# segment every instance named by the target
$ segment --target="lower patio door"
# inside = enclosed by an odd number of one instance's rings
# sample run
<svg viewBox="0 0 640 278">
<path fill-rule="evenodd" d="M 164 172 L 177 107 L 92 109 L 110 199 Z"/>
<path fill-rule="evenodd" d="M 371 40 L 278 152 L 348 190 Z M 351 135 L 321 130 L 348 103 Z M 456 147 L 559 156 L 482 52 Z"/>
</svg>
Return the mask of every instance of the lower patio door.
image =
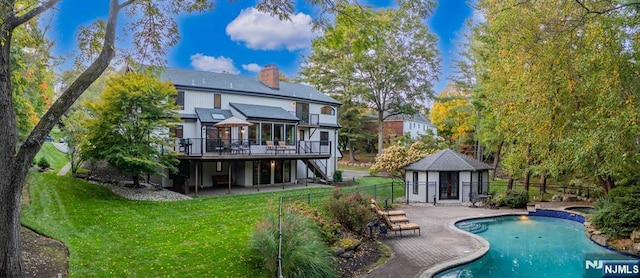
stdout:
<svg viewBox="0 0 640 278">
<path fill-rule="evenodd" d="M 260 184 L 271 184 L 271 164 L 269 160 L 261 160 L 260 163 Z"/>
<path fill-rule="evenodd" d="M 287 183 L 291 181 L 291 160 L 276 160 L 275 162 L 274 175 L 274 183 L 278 184 L 279 183 Z"/>
<path fill-rule="evenodd" d="M 439 194 L 440 200 L 448 200 L 459 199 L 459 172 L 439 172 Z"/>
</svg>

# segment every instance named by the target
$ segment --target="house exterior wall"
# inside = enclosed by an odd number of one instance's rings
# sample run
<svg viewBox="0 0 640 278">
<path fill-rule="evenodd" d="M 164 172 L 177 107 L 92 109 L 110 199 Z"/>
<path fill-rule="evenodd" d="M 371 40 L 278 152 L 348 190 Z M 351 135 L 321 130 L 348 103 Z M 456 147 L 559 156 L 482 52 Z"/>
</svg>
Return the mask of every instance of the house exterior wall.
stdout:
<svg viewBox="0 0 640 278">
<path fill-rule="evenodd" d="M 433 172 L 427 172 L 428 178 L 428 185 L 429 189 L 428 190 L 429 196 L 425 196 L 428 198 L 429 202 L 433 202 L 435 197 L 436 202 L 438 199 L 439 177 L 439 172 L 435 172 L 431 171 Z"/>
<path fill-rule="evenodd" d="M 422 135 L 426 135 L 428 130 L 431 130 L 435 137 L 436 134 L 437 136 L 437 128 L 435 128 L 435 126 L 421 122 L 412 121 L 408 120 L 402 121 L 403 127 L 402 126 L 403 133 L 401 134 L 409 132 L 412 139 L 417 139 Z"/>
<path fill-rule="evenodd" d="M 409 202 L 428 202 L 429 190 L 434 190 L 428 188 L 428 176 L 427 172 L 422 171 L 406 171 L 405 176 L 405 181 L 408 186 L 406 188 L 407 192 L 405 192 Z M 413 174 L 416 172 L 418 173 L 418 181 L 417 186 L 413 184 L 414 180 L 413 179 Z"/>
<path fill-rule="evenodd" d="M 385 121 L 384 124 L 384 131 L 387 132 L 386 136 L 390 139 L 404 134 L 403 122 L 401 121 Z"/>
<path fill-rule="evenodd" d="M 466 171 L 468 172 L 460 172 L 459 175 L 459 181 L 461 189 L 461 197 L 460 195 L 461 202 L 469 202 L 469 195 L 471 188 L 470 184 L 471 180 L 471 172 Z"/>
<path fill-rule="evenodd" d="M 433 125 L 422 122 L 418 122 L 409 120 L 390 120 L 384 122 L 385 137 L 389 139 L 400 136 L 406 133 L 409 133 L 412 139 L 418 139 L 421 135 L 426 135 L 429 129 L 435 137 L 437 134 L 437 128 Z"/>
<path fill-rule="evenodd" d="M 321 132 L 328 132 L 329 144 L 324 146 L 319 146 L 324 150 L 331 148 L 332 153 L 331 158 L 327 159 L 323 159 L 319 161 L 320 166 L 326 166 L 326 170 L 327 176 L 331 179 L 334 173 L 337 168 L 337 139 L 338 133 L 337 129 L 325 128 L 316 128 L 318 129 L 311 128 L 311 130 L 305 130 L 305 136 L 309 136 L 310 138 L 304 140 L 315 141 L 320 141 Z M 308 173 L 304 173 L 307 171 L 307 167 L 304 162 L 299 160 L 296 164 L 297 166 L 297 178 L 313 177 L 313 171 L 309 170 Z M 309 134 L 307 135 L 306 131 L 309 131 Z"/>
<path fill-rule="evenodd" d="M 458 199 L 454 200 L 446 199 L 448 200 L 441 200 L 440 197 L 439 186 L 440 172 L 434 171 L 418 171 L 418 190 L 417 194 L 414 194 L 413 187 L 413 175 L 414 171 L 408 169 L 405 173 L 405 184 L 407 184 L 407 194 L 409 202 L 433 202 L 434 196 L 437 203 L 451 204 L 469 202 L 469 193 L 471 189 L 469 184 L 472 176 L 472 172 L 466 171 L 459 172 L 459 179 L 458 183 L 459 195 Z"/>
<path fill-rule="evenodd" d="M 177 86 L 179 91 L 184 91 L 184 101 L 183 108 L 177 111 L 180 114 L 196 114 L 195 108 L 214 108 L 214 95 L 221 94 L 220 109 L 232 111 L 233 115 L 242 119 L 246 119 L 243 115 L 229 105 L 229 103 L 237 103 L 279 107 L 295 115 L 296 103 L 309 103 L 309 114 L 318 115 L 319 125 L 338 126 L 337 116 L 338 106 L 324 103 L 317 103 L 312 100 L 301 100 L 259 95 L 239 94 L 214 90 L 187 89 Z M 331 178 L 337 167 L 337 137 L 338 128 L 310 127 L 296 126 L 295 136 L 296 141 L 303 140 L 299 136 L 301 129 L 306 133 L 304 140 L 313 141 L 320 141 L 322 132 L 327 132 L 329 144 L 318 146 L 327 152 L 330 148 L 331 158 L 321 160 L 326 167 L 326 175 Z M 253 182 L 253 166 L 251 161 L 244 161 L 232 167 L 232 173 L 236 185 L 251 186 Z M 204 162 L 202 168 L 198 170 L 198 184 L 205 186 L 213 186 L 211 175 L 228 174 L 225 160 L 222 172 L 216 172 L 216 163 Z M 205 136 L 203 132 L 203 124 L 198 120 L 184 120 L 176 124 L 183 126 L 183 138 L 199 139 Z M 305 164 L 300 160 L 293 160 L 291 164 L 291 181 L 305 177 Z M 192 186 L 196 184 L 196 174 L 195 163 L 192 162 L 188 184 Z M 321 108 L 329 105 L 333 110 L 332 114 L 321 114 Z M 164 179 L 163 186 L 172 186 L 174 182 L 170 179 Z M 257 148 L 267 149 L 265 146 L 257 146 L 251 145 L 252 151 Z M 232 131 L 232 141 L 237 139 L 237 132 Z M 244 139 L 248 139 L 248 132 L 244 132 Z M 308 176 L 313 176 L 313 172 L 309 171 Z M 272 183 L 274 175 L 271 171 Z M 202 145 L 200 141 L 196 144 Z M 279 122 L 275 120 L 271 122 Z"/>
</svg>

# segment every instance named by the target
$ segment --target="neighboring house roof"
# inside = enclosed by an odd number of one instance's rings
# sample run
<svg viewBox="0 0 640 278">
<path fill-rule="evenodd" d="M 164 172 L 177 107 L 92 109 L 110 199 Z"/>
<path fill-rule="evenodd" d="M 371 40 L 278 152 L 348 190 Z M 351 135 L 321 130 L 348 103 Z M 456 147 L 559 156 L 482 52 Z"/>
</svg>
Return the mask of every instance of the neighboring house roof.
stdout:
<svg viewBox="0 0 640 278">
<path fill-rule="evenodd" d="M 268 106 L 257 105 L 249 104 L 233 103 L 229 103 L 230 107 L 234 108 L 248 120 L 276 120 L 296 122 L 300 120 L 294 115 L 280 107 Z"/>
<path fill-rule="evenodd" d="M 396 114 L 398 115 L 393 115 L 384 120 L 387 121 L 406 121 L 404 120 L 410 121 L 432 125 L 430 121 L 420 114 L 409 115 L 407 114 Z"/>
<path fill-rule="evenodd" d="M 491 169 L 493 168 L 489 165 L 474 159 L 469 158 L 457 152 L 451 150 L 447 148 L 436 153 L 425 157 L 404 167 L 405 170 L 428 171 L 475 171 Z"/>
<path fill-rule="evenodd" d="M 255 77 L 249 77 L 237 75 L 171 68 L 166 68 L 161 75 L 162 80 L 170 81 L 177 87 L 223 91 L 229 93 L 259 95 L 269 97 L 289 99 L 323 103 L 335 105 L 341 105 L 341 103 L 312 87 L 307 85 L 284 82 L 279 83 L 279 89 L 272 89 L 262 83 Z"/>
<path fill-rule="evenodd" d="M 228 118 L 233 116 L 230 110 L 217 109 L 203 108 L 195 108 L 195 111 L 200 122 L 204 124 L 210 124 L 217 123 Z"/>
</svg>

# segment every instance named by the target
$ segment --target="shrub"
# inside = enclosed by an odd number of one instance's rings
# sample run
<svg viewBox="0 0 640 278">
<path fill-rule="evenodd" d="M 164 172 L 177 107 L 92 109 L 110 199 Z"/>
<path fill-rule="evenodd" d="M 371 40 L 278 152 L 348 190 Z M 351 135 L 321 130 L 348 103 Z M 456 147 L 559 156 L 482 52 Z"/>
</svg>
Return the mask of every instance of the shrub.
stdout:
<svg viewBox="0 0 640 278">
<path fill-rule="evenodd" d="M 344 194 L 339 188 L 338 190 L 334 190 L 333 195 L 325 204 L 325 209 L 330 216 L 331 216 L 345 228 L 357 233 L 362 233 L 365 229 L 368 222 L 372 220 L 374 216 L 370 206 L 370 197 L 364 197 L 359 191 L 349 194 Z"/>
<path fill-rule="evenodd" d="M 497 203 L 501 206 L 506 206 L 510 208 L 525 208 L 528 202 L 528 193 L 523 190 L 507 190 L 504 194 L 502 198 L 498 199 Z"/>
<path fill-rule="evenodd" d="M 337 272 L 332 255 L 328 246 L 321 240 L 313 221 L 291 210 L 287 210 L 282 219 L 282 272 L 284 277 L 337 277 Z M 257 224 L 250 241 L 250 260 L 255 263 L 258 268 L 266 270 L 269 277 L 276 277 L 278 268 L 278 219 L 276 215 L 272 215 Z"/>
<path fill-rule="evenodd" d="M 326 243 L 330 244 L 338 240 L 341 236 L 340 231 L 341 225 L 333 220 L 322 212 L 315 208 L 311 208 L 308 204 L 302 203 L 297 203 L 290 206 L 288 210 L 301 214 L 312 220 L 314 220 L 319 227 L 322 238 Z"/>
<path fill-rule="evenodd" d="M 333 174 L 333 181 L 336 182 L 341 182 L 343 181 L 343 177 L 342 172 L 341 170 L 335 170 Z"/>
<path fill-rule="evenodd" d="M 37 165 L 37 166 L 41 168 L 42 169 L 46 169 L 50 167 L 50 164 L 47 159 L 43 156 L 38 160 Z"/>
<path fill-rule="evenodd" d="M 596 210 L 593 214 L 591 221 L 602 231 L 614 237 L 628 237 L 634 229 L 640 228 L 640 185 L 633 185 L 635 186 L 617 187 L 612 189 L 607 198 L 600 198 L 595 205 Z"/>
</svg>

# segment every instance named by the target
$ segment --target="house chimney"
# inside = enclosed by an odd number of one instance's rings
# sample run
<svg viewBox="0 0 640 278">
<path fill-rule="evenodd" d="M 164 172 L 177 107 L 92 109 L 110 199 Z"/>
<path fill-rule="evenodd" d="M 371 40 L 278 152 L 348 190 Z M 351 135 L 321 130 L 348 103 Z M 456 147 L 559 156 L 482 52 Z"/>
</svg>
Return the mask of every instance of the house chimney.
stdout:
<svg viewBox="0 0 640 278">
<path fill-rule="evenodd" d="M 261 82 L 265 85 L 272 89 L 279 89 L 279 69 L 274 65 L 268 65 L 261 69 L 261 70 L 258 77 Z"/>
</svg>

